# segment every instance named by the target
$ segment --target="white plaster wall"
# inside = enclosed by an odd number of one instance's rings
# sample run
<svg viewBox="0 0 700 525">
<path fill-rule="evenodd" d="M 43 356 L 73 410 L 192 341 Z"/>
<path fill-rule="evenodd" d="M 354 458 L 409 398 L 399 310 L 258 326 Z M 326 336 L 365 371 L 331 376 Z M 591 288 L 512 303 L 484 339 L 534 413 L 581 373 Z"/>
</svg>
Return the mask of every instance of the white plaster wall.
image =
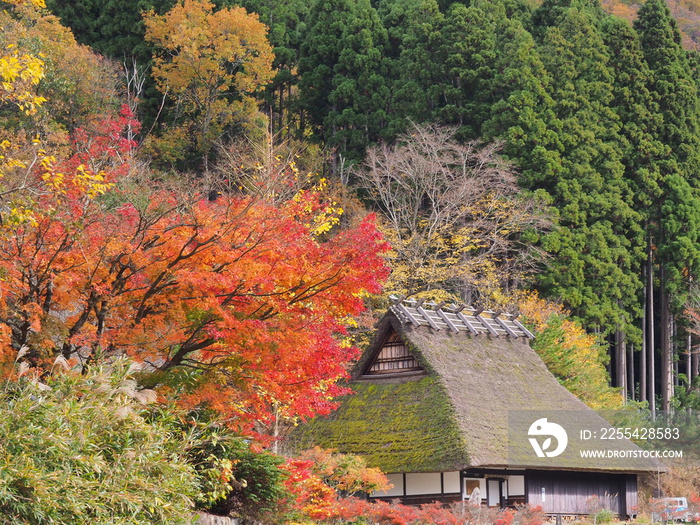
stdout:
<svg viewBox="0 0 700 525">
<path fill-rule="evenodd" d="M 499 481 L 494 479 L 488 479 L 487 482 L 489 490 L 487 497 L 488 499 L 487 503 L 490 507 L 494 506 L 498 506 L 500 503 L 499 485 Z"/>
<path fill-rule="evenodd" d="M 460 493 L 460 472 L 447 472 L 443 474 L 444 480 L 444 493 Z"/>
<path fill-rule="evenodd" d="M 390 483 L 394 485 L 393 488 L 386 491 L 376 491 L 371 494 L 372 497 L 392 497 L 394 496 L 399 497 L 403 496 L 403 474 L 400 473 L 396 474 L 385 474 Z"/>
<path fill-rule="evenodd" d="M 522 475 L 513 475 L 508 477 L 508 490 L 509 496 L 525 496 L 525 477 Z"/>
<path fill-rule="evenodd" d="M 409 495 L 432 494 L 441 494 L 441 486 L 440 473 L 408 473 L 406 476 L 406 494 Z"/>
</svg>

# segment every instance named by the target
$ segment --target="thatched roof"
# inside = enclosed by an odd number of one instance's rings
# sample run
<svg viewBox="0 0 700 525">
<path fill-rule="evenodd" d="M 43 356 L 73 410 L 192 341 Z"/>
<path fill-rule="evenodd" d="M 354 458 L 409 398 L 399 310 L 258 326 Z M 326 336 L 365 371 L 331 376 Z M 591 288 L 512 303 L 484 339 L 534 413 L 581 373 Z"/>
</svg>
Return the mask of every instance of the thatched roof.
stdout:
<svg viewBox="0 0 700 525">
<path fill-rule="evenodd" d="M 458 470 L 471 467 L 575 469 L 610 471 L 638 471 L 651 469 L 649 462 L 632 459 L 594 460 L 581 458 L 579 450 L 591 444 L 577 440 L 578 428 L 596 430 L 609 426 L 604 420 L 560 384 L 528 344 L 531 334 L 513 318 L 507 317 L 508 331 L 496 322 L 492 313 L 463 310 L 461 324 L 445 322 L 441 306 L 405 302 L 395 304 L 379 323 L 375 337 L 355 368 L 351 385 L 356 394 L 344 399 L 340 408 L 328 418 L 319 418 L 300 428 L 292 435 L 296 447 L 317 445 L 364 456 L 370 464 L 388 472 L 429 472 Z M 567 428 L 570 443 L 563 455 L 553 458 L 537 458 L 527 439 L 529 425 L 544 416 Z M 398 334 L 422 369 L 399 373 L 373 373 L 369 368 L 391 333 Z M 616 442 L 614 446 L 638 450 L 630 443 Z"/>
</svg>

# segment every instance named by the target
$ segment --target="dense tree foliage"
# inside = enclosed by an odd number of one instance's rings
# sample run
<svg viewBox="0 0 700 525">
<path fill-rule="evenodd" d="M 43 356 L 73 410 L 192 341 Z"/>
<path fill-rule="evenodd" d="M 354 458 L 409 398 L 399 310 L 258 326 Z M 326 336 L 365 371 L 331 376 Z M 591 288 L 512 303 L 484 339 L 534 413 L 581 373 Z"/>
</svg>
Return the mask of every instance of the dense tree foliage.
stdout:
<svg viewBox="0 0 700 525">
<path fill-rule="evenodd" d="M 357 159 L 361 157 L 365 146 L 380 139 L 387 122 L 386 109 L 389 92 L 385 70 L 384 49 L 386 45 L 387 35 L 377 13 L 368 0 L 335 0 L 331 2 L 320 0 L 311 9 L 308 22 L 308 31 L 301 46 L 302 55 L 299 63 L 300 81 L 300 99 L 314 129 L 319 131 L 329 146 L 337 146 L 341 152 Z"/>
<path fill-rule="evenodd" d="M 186 0 L 160 17 L 152 11 L 145 16 L 146 39 L 155 45 L 157 51 L 154 57 L 153 74 L 159 91 L 174 101 L 178 109 L 175 120 L 168 124 L 168 128 L 182 129 L 188 138 L 184 144 L 196 155 L 203 157 L 205 171 L 209 153 L 214 143 L 232 123 L 243 125 L 256 119 L 258 107 L 251 95 L 272 79 L 272 49 L 267 39 L 265 26 L 253 15 L 249 14 L 240 6 L 213 11 L 214 4 L 206 0 Z M 256 130 L 253 122 L 251 131 Z"/>
<path fill-rule="evenodd" d="M 383 245 L 370 220 L 327 239 L 321 238 L 336 221 L 337 209 L 327 209 L 316 190 L 299 191 L 292 200 L 278 206 L 244 197 L 222 196 L 213 200 L 196 193 L 190 198 L 167 190 L 145 193 L 146 186 L 120 191 L 116 168 L 109 173 L 98 168 L 101 159 L 79 153 L 62 168 L 39 173 L 49 192 L 38 200 L 31 220 L 6 225 L 0 243 L 0 257 L 5 277 L 1 321 L 13 347 L 30 346 L 28 357 L 37 363 L 56 352 L 89 361 L 101 354 L 127 354 L 163 373 L 183 367 L 199 371 L 192 392 L 187 393 L 192 404 L 206 402 L 220 411 L 234 410 L 242 421 L 265 420 L 274 406 L 288 417 L 327 411 L 338 390 L 335 384 L 356 352 L 336 335 L 344 333 L 343 318 L 362 311 L 361 293 L 376 292 L 384 272 L 381 256 Z M 117 155 L 120 147 L 108 143 L 98 154 Z M 230 395 L 222 398 L 222 391 L 232 387 Z"/>
</svg>

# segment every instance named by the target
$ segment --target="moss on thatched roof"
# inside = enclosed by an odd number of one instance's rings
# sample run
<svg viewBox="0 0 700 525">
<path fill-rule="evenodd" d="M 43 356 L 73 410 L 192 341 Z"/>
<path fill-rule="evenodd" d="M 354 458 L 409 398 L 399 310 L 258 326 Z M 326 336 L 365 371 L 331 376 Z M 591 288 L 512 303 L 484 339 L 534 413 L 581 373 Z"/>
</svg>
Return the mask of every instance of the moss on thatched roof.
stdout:
<svg viewBox="0 0 700 525">
<path fill-rule="evenodd" d="M 424 359 L 428 361 L 448 392 L 457 422 L 466 440 L 472 466 L 508 465 L 508 414 L 513 411 L 551 410 L 586 411 L 587 407 L 560 385 L 541 360 L 524 339 L 496 338 L 439 332 L 421 328 L 405 330 L 404 335 L 422 354 Z"/>
<path fill-rule="evenodd" d="M 300 428 L 294 435 L 299 447 L 304 448 L 314 445 L 338 449 L 343 452 L 361 455 L 367 460 L 369 465 L 381 468 L 385 472 L 431 472 L 445 470 L 458 470 L 469 463 L 461 433 L 454 419 L 453 410 L 446 392 L 436 377 L 422 376 L 414 380 L 406 381 L 360 381 L 351 385 L 356 394 L 346 397 L 338 411 L 326 418 L 319 418 Z"/>
</svg>

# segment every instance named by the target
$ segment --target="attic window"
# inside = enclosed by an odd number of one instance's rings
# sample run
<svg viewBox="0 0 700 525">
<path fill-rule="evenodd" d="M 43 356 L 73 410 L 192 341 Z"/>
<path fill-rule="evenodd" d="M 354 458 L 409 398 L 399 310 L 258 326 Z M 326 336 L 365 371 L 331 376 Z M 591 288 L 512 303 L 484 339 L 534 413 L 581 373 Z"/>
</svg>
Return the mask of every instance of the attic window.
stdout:
<svg viewBox="0 0 700 525">
<path fill-rule="evenodd" d="M 392 332 L 387 338 L 378 354 L 374 360 L 367 373 L 368 375 L 394 373 L 406 372 L 410 371 L 421 370 L 420 366 L 402 339 L 396 332 Z"/>
</svg>

